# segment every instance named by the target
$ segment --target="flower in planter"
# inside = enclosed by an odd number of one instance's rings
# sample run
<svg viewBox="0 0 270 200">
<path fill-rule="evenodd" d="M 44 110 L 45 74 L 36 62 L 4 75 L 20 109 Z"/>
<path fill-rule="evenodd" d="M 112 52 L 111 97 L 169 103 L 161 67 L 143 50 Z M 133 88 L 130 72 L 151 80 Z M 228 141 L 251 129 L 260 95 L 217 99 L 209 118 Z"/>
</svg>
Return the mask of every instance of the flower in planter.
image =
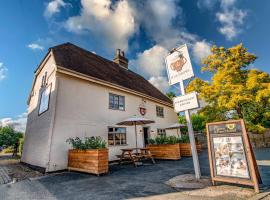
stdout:
<svg viewBox="0 0 270 200">
<path fill-rule="evenodd" d="M 78 137 L 73 138 L 69 138 L 65 141 L 72 145 L 72 148 L 75 149 L 85 150 L 90 149 L 102 149 L 106 147 L 106 142 L 100 136 L 94 137 L 95 136 L 91 137 L 85 137 L 84 141 Z"/>
</svg>

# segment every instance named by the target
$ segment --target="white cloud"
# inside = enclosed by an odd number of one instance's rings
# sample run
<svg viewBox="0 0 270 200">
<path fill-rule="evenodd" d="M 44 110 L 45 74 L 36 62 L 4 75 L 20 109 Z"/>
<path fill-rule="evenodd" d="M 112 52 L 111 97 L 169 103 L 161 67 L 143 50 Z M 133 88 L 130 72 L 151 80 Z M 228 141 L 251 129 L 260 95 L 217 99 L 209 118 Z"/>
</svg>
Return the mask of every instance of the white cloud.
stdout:
<svg viewBox="0 0 270 200">
<path fill-rule="evenodd" d="M 239 9 L 226 9 L 221 12 L 216 13 L 216 16 L 218 20 L 221 24 L 222 26 L 218 29 L 220 33 L 224 35 L 228 40 L 230 40 L 238 36 L 242 31 L 241 24 L 242 26 L 247 15 L 247 12 L 243 10 Z"/>
<path fill-rule="evenodd" d="M 160 76 L 164 73 L 165 69 L 165 64 L 164 59 L 168 52 L 164 47 L 157 45 L 155 45 L 155 46 L 142 52 L 137 55 L 136 60 L 131 60 L 131 66 L 134 66 L 136 70 L 142 74 L 142 73 L 147 76 L 149 77 L 152 76 Z"/>
<path fill-rule="evenodd" d="M 211 54 L 211 48 L 210 44 L 205 41 L 197 41 L 199 42 L 195 42 L 192 48 L 192 53 L 196 62 L 199 63 L 201 62 L 201 60 Z"/>
<path fill-rule="evenodd" d="M 181 7 L 179 6 L 178 1 L 174 0 L 169 1 L 159 0 L 152 1 L 148 0 L 149 1 L 144 1 L 140 4 L 133 5 L 133 9 L 137 11 L 135 16 L 139 24 L 145 29 L 147 36 L 157 44 L 167 49 L 171 49 L 175 47 L 184 43 L 192 43 L 197 40 L 197 36 L 188 32 L 183 26 L 184 22 L 183 12 Z"/>
<path fill-rule="evenodd" d="M 236 0 L 221 0 L 221 7 L 225 9 L 231 6 L 233 6 L 236 2 Z"/>
<path fill-rule="evenodd" d="M 169 86 L 168 81 L 166 77 L 158 76 L 156 77 L 151 77 L 149 80 L 149 82 L 157 88 L 164 93 L 168 92 Z"/>
<path fill-rule="evenodd" d="M 213 8 L 217 2 L 219 0 L 198 0 L 197 3 L 198 8 L 201 9 L 206 9 L 204 8 L 209 9 L 213 9 Z"/>
<path fill-rule="evenodd" d="M 134 16 L 134 11 L 130 6 L 128 0 L 119 1 L 113 4 L 111 0 L 90 0 L 92 1 L 85 0 L 81 0 L 82 7 L 81 12 L 78 16 L 71 17 L 65 22 L 65 26 L 67 30 L 75 33 L 92 33 L 97 36 L 108 47 L 113 49 L 120 48 L 124 50 L 128 49 L 128 41 L 131 36 L 136 32 L 136 26 Z"/>
<path fill-rule="evenodd" d="M 19 115 L 15 118 L 4 118 L 0 119 L 0 126 L 10 126 L 14 128 L 16 130 L 24 133 L 26 128 L 27 117 L 27 113 L 21 113 L 23 114 Z"/>
<path fill-rule="evenodd" d="M 27 47 L 33 50 L 44 50 L 44 47 L 36 43 L 30 43 L 32 44 L 28 44 Z"/>
<path fill-rule="evenodd" d="M 0 81 L 6 78 L 6 74 L 8 69 L 4 66 L 4 64 L 0 62 Z"/>
<path fill-rule="evenodd" d="M 62 0 L 53 0 L 48 3 L 44 12 L 44 16 L 49 18 L 50 17 L 51 17 L 57 13 L 61 12 L 60 11 L 60 8 L 63 7 L 65 7 L 67 4 Z"/>
<path fill-rule="evenodd" d="M 213 10 L 211 11 L 219 10 L 215 13 L 217 21 L 221 24 L 220 25 L 217 30 L 229 40 L 236 38 L 239 34 L 243 32 L 243 27 L 244 21 L 248 14 L 246 10 L 241 9 L 237 8 L 236 4 L 239 2 L 236 0 L 198 0 L 197 5 L 200 9 L 204 9 Z M 214 6 L 218 3 L 219 3 L 219 9 Z"/>
</svg>

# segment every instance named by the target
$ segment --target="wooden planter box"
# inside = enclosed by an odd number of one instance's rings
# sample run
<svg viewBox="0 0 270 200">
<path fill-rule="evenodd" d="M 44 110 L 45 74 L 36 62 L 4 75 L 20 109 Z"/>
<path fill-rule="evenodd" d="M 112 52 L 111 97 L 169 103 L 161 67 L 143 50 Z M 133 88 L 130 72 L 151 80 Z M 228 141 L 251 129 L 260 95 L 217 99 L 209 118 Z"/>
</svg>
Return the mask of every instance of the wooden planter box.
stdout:
<svg viewBox="0 0 270 200">
<path fill-rule="evenodd" d="M 181 158 L 180 153 L 180 149 L 179 144 L 161 144 L 159 145 L 148 145 L 147 148 L 149 148 L 150 151 L 154 158 L 159 159 L 177 160 L 179 160 Z"/>
<path fill-rule="evenodd" d="M 181 156 L 188 157 L 188 156 L 192 156 L 191 146 L 190 143 L 179 143 L 180 152 Z M 196 144 L 197 152 L 201 152 L 202 148 L 201 144 Z"/>
<path fill-rule="evenodd" d="M 74 150 L 69 150 L 68 155 L 68 170 L 71 170 L 85 172 L 94 174 L 98 175 L 101 174 L 108 173 L 108 149 L 96 149 L 82 150 L 78 150 L 72 149 Z"/>
</svg>

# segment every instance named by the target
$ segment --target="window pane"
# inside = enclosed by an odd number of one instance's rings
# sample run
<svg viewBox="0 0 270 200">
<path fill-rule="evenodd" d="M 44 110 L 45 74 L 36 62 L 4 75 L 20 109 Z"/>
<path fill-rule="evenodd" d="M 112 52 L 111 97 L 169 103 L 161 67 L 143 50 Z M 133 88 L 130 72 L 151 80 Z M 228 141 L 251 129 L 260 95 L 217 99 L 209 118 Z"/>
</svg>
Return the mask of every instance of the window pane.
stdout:
<svg viewBox="0 0 270 200">
<path fill-rule="evenodd" d="M 126 129 L 124 128 L 118 128 L 118 132 L 121 133 L 125 133 L 126 131 Z"/>
<path fill-rule="evenodd" d="M 109 108 L 114 108 L 114 96 L 111 94 L 109 94 Z"/>
<path fill-rule="evenodd" d="M 125 105 L 124 98 L 123 96 L 119 96 L 119 108 L 120 110 L 124 110 Z"/>
<path fill-rule="evenodd" d="M 114 134 L 108 134 L 108 145 L 114 145 L 114 139 L 113 138 Z"/>
<path fill-rule="evenodd" d="M 118 96 L 114 96 L 114 109 L 118 109 L 119 107 L 119 97 Z"/>
<path fill-rule="evenodd" d="M 121 136 L 121 144 L 126 144 L 126 133 L 122 133 Z"/>
<path fill-rule="evenodd" d="M 156 106 L 156 115 L 160 117 L 164 117 L 164 108 L 159 106 Z"/>
<path fill-rule="evenodd" d="M 113 128 L 109 128 L 109 132 L 113 132 Z"/>
<path fill-rule="evenodd" d="M 122 134 L 115 134 L 115 145 L 120 145 L 121 144 L 120 140 L 121 142 L 121 137 L 120 139 L 121 135 Z"/>
</svg>

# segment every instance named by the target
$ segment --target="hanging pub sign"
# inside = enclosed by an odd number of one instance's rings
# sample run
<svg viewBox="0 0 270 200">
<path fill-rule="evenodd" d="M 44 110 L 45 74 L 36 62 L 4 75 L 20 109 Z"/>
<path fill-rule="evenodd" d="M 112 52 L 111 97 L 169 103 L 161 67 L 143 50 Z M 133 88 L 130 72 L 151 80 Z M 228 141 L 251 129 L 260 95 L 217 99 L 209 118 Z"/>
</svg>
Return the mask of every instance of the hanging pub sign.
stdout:
<svg viewBox="0 0 270 200">
<path fill-rule="evenodd" d="M 144 116 L 146 113 L 146 109 L 144 101 L 142 101 L 142 102 L 139 106 L 139 111 L 142 116 Z"/>
<path fill-rule="evenodd" d="M 169 81 L 169 84 L 172 85 L 181 81 L 185 80 L 194 76 L 194 74 L 191 63 L 186 43 L 178 48 L 176 50 L 166 57 L 165 61 L 166 61 L 167 72 Z"/>
<path fill-rule="evenodd" d="M 255 192 L 259 192 L 258 181 L 261 182 L 261 180 L 253 151 L 245 127 L 244 120 L 232 120 L 234 121 L 229 121 L 209 123 L 206 126 L 207 130 L 208 148 L 211 176 L 212 182 L 214 185 L 216 181 L 227 182 L 253 186 L 255 190 Z"/>
</svg>

